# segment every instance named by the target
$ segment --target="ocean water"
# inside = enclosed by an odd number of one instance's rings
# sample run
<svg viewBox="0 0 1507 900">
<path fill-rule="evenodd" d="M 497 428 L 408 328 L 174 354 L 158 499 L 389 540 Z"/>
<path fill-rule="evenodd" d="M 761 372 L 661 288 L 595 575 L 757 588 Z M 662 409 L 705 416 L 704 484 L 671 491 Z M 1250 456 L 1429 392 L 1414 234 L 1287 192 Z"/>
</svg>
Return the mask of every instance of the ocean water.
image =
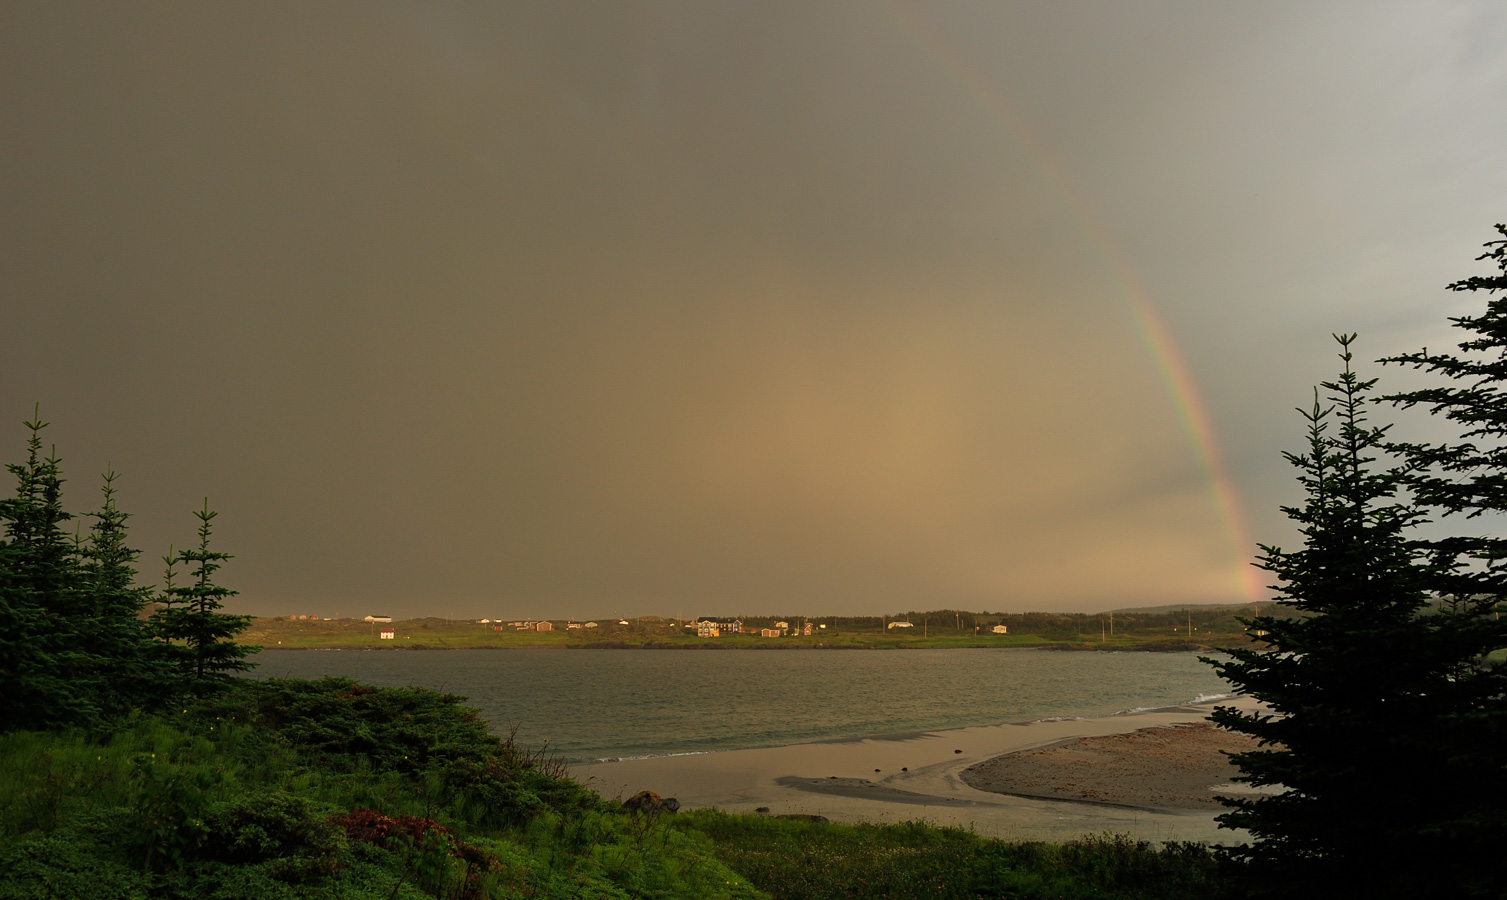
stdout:
<svg viewBox="0 0 1507 900">
<path fill-rule="evenodd" d="M 500 734 L 515 730 L 521 745 L 550 750 L 572 762 L 718 751 L 1062 717 L 1099 716 L 1225 696 L 1230 687 L 1192 653 L 1065 652 L 1023 649 L 889 650 L 882 651 L 522 650 L 360 651 L 265 650 L 254 658 L 259 678 L 343 675 L 381 686 L 419 686 L 463 695 Z"/>
</svg>

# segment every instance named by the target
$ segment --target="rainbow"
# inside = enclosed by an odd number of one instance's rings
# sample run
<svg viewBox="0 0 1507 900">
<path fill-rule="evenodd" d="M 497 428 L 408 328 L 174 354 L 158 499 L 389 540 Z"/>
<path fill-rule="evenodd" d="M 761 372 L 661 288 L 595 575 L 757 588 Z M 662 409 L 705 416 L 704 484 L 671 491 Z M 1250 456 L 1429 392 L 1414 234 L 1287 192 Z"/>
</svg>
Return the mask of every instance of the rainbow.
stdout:
<svg viewBox="0 0 1507 900">
<path fill-rule="evenodd" d="M 1074 180 L 1006 98 L 965 57 L 930 26 L 895 0 L 874 0 L 891 25 L 919 43 L 940 66 L 987 110 L 1032 160 L 1061 199 L 1088 245 L 1096 250 L 1121 288 L 1126 312 L 1146 348 L 1180 422 L 1191 451 L 1207 477 L 1212 508 L 1225 530 L 1239 592 L 1252 603 L 1265 596 L 1260 577 L 1251 559 L 1252 542 L 1238 492 L 1226 466 L 1210 416 L 1183 357 L 1132 266 Z"/>
</svg>

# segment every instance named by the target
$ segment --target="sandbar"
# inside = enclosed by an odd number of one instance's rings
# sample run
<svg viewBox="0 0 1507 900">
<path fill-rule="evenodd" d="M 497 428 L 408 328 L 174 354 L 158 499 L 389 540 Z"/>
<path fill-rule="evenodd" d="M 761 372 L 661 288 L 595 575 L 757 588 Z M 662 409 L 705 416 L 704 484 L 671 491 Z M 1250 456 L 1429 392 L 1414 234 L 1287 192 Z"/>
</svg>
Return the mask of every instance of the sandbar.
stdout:
<svg viewBox="0 0 1507 900">
<path fill-rule="evenodd" d="M 1146 840 L 1239 843 L 1245 835 L 1218 827 L 1213 818 L 1223 810 L 1213 795 L 1238 791 L 1228 780 L 1236 773 L 1219 751 L 1245 749 L 1247 742 L 1207 725 L 1210 703 L 1090 718 L 1077 718 L 889 735 L 767 748 L 636 759 L 571 766 L 571 775 L 609 799 L 623 799 L 642 789 L 678 799 L 684 808 L 716 807 L 731 812 L 823 816 L 833 821 L 889 823 L 916 820 L 967 828 L 1009 840 L 1066 840 L 1109 832 Z M 1248 697 L 1218 701 L 1247 710 L 1256 706 Z"/>
</svg>

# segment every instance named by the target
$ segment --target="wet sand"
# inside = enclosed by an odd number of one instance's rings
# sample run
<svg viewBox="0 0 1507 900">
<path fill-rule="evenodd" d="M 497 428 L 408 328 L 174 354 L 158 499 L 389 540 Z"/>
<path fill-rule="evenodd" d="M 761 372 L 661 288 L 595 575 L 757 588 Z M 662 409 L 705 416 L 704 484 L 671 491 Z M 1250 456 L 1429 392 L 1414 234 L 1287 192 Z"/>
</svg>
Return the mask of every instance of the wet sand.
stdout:
<svg viewBox="0 0 1507 900">
<path fill-rule="evenodd" d="M 1176 810 L 1223 810 L 1215 795 L 1232 794 L 1244 789 L 1230 782 L 1239 772 L 1223 753 L 1256 749 L 1254 739 L 1225 732 L 1206 722 L 1145 729 L 1130 733 L 1073 739 L 1056 745 L 1007 754 L 966 768 L 961 774 L 962 781 L 982 791 L 1059 800 L 1104 803 L 1147 809 Z"/>
<path fill-rule="evenodd" d="M 1212 799 L 1217 788 L 1228 789 L 1233 771 L 1218 750 L 1244 748 L 1240 738 L 1207 726 L 1208 706 L 1185 706 L 1099 718 L 1007 724 L 760 749 L 619 761 L 571 767 L 573 776 L 610 798 L 624 798 L 644 788 L 679 800 L 684 808 L 717 807 L 731 812 L 818 815 L 844 822 L 894 822 L 920 819 L 1014 840 L 1063 840 L 1110 831 L 1143 839 L 1236 842 L 1242 836 L 1217 827 L 1213 819 L 1223 808 Z M 1250 709 L 1253 702 L 1243 698 L 1222 703 Z"/>
</svg>

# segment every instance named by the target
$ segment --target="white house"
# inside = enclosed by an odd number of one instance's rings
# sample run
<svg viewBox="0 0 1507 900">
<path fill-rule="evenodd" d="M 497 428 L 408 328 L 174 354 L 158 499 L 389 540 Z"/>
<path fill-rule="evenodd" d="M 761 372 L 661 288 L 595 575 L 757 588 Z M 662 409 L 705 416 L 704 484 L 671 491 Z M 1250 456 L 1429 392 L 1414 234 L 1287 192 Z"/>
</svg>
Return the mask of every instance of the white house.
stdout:
<svg viewBox="0 0 1507 900">
<path fill-rule="evenodd" d="M 888 623 L 887 627 L 888 629 L 903 628 L 912 628 L 914 623 L 897 621 Z"/>
<path fill-rule="evenodd" d="M 991 632 L 997 634 L 1007 634 L 1007 626 L 1001 624 L 992 627 Z"/>
</svg>

